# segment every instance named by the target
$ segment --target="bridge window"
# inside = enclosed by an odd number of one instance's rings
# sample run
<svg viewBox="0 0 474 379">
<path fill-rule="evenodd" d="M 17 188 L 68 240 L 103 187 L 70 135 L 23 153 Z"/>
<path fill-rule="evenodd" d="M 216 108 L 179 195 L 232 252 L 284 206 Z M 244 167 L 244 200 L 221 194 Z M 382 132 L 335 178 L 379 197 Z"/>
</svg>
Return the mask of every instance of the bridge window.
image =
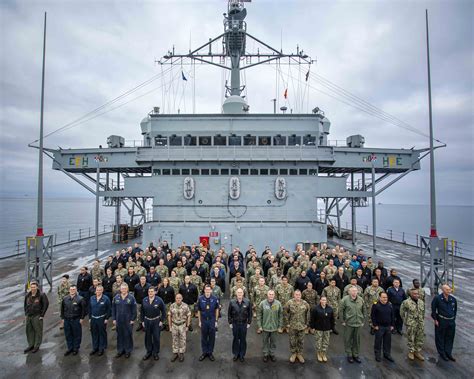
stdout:
<svg viewBox="0 0 474 379">
<path fill-rule="evenodd" d="M 271 169 L 270 170 L 270 175 L 278 175 L 278 169 L 273 168 Z"/>
<path fill-rule="evenodd" d="M 316 175 L 318 174 L 316 169 L 309 169 L 309 175 Z"/>
<path fill-rule="evenodd" d="M 172 146 L 182 146 L 182 136 L 179 136 L 173 135 L 169 137 L 169 145 Z"/>
<path fill-rule="evenodd" d="M 217 176 L 218 174 L 219 176 L 219 169 L 211 169 L 211 175 Z"/>
<path fill-rule="evenodd" d="M 282 168 L 281 170 L 280 168 L 280 175 L 288 175 L 288 169 L 286 169 Z"/>
<path fill-rule="evenodd" d="M 226 136 L 225 136 L 218 135 L 214 136 L 214 145 L 217 146 L 225 146 L 227 142 L 227 140 Z"/>
<path fill-rule="evenodd" d="M 301 136 L 297 136 L 293 134 L 294 135 L 289 136 L 288 139 L 288 145 L 290 146 L 301 145 Z"/>
<path fill-rule="evenodd" d="M 273 145 L 278 146 L 282 146 L 286 145 L 286 136 L 285 136 L 278 135 L 273 137 Z"/>
<path fill-rule="evenodd" d="M 202 146 L 210 146 L 212 141 L 212 140 L 210 136 L 200 136 L 199 139 L 199 145 Z"/>
<path fill-rule="evenodd" d="M 169 169 L 163 169 L 162 171 L 163 175 L 169 175 L 171 174 L 171 170 Z"/>
<path fill-rule="evenodd" d="M 229 137 L 229 146 L 241 146 L 242 142 L 241 140 L 241 136 L 237 136 L 234 134 L 230 136 Z"/>
<path fill-rule="evenodd" d="M 258 145 L 261 146 L 267 146 L 271 145 L 271 137 L 269 136 L 259 136 L 258 139 Z"/>
<path fill-rule="evenodd" d="M 247 146 L 252 146 L 256 145 L 256 136 L 247 135 L 245 136 L 244 137 L 244 145 Z"/>
<path fill-rule="evenodd" d="M 256 169 L 250 169 L 250 175 L 258 175 L 258 171 L 260 170 Z"/>
<path fill-rule="evenodd" d="M 268 175 L 269 170 L 267 169 L 260 169 L 260 175 Z"/>
<path fill-rule="evenodd" d="M 180 169 L 172 169 L 172 175 L 179 176 L 180 174 Z"/>
<path fill-rule="evenodd" d="M 241 169 L 240 171 L 240 175 L 249 175 L 249 169 Z"/>
<path fill-rule="evenodd" d="M 209 169 L 201 169 L 201 175 L 209 175 Z"/>
<path fill-rule="evenodd" d="M 168 142 L 166 137 L 161 137 L 163 136 L 159 135 L 155 137 L 155 146 L 167 146 Z"/>
<path fill-rule="evenodd" d="M 161 175 L 161 170 L 159 169 L 153 169 L 153 175 Z"/>
<path fill-rule="evenodd" d="M 229 169 L 221 169 L 221 175 L 229 175 Z"/>
<path fill-rule="evenodd" d="M 314 146 L 316 143 L 316 138 L 315 136 L 307 135 L 303 137 L 303 145 L 307 146 L 310 145 Z"/>
<path fill-rule="evenodd" d="M 189 175 L 190 173 L 190 169 L 182 169 L 181 171 L 182 175 Z"/>
<path fill-rule="evenodd" d="M 231 169 L 231 175 L 239 175 L 239 169 Z"/>
<path fill-rule="evenodd" d="M 308 175 L 308 169 L 306 168 L 300 168 L 300 175 Z"/>
<path fill-rule="evenodd" d="M 199 169 L 191 169 L 191 174 L 194 175 L 199 175 Z"/>
<path fill-rule="evenodd" d="M 289 170 L 290 174 L 291 175 L 298 175 L 298 169 L 291 169 Z"/>
<path fill-rule="evenodd" d="M 187 146 L 196 146 L 197 143 L 196 138 L 195 136 L 187 135 L 184 138 L 184 145 Z"/>
</svg>

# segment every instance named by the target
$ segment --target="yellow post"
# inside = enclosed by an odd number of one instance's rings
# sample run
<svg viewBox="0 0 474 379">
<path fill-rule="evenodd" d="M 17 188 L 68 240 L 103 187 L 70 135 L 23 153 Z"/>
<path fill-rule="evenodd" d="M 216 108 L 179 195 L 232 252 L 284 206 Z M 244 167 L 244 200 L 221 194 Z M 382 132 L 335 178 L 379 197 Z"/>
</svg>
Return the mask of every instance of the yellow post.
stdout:
<svg viewBox="0 0 474 379">
<path fill-rule="evenodd" d="M 455 248 L 455 240 L 451 240 L 451 245 L 453 257 L 453 266 L 454 264 Z M 455 290 L 454 277 L 454 273 L 453 271 L 452 284 L 452 291 L 454 294 Z"/>
</svg>

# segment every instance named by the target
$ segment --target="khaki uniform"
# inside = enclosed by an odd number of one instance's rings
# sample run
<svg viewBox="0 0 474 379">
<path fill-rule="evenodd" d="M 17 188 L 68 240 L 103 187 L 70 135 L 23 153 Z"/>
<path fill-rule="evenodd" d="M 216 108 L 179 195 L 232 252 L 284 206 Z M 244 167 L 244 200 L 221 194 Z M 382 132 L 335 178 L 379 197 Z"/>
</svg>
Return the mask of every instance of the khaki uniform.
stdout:
<svg viewBox="0 0 474 379">
<path fill-rule="evenodd" d="M 170 306 L 169 313 L 171 320 L 171 325 L 170 329 L 172 334 L 172 352 L 176 354 L 181 354 L 185 353 L 186 349 L 186 336 L 188 327 L 187 326 L 187 319 L 191 316 L 191 312 L 187 304 L 183 302 L 179 305 L 176 303 L 174 303 Z"/>
<path fill-rule="evenodd" d="M 303 353 L 305 332 L 308 326 L 310 314 L 310 308 L 308 303 L 304 300 L 296 301 L 295 299 L 291 299 L 284 308 L 284 312 L 288 323 L 289 332 L 290 352 L 293 354 L 302 355 Z"/>
<path fill-rule="evenodd" d="M 410 353 L 419 352 L 422 350 L 424 343 L 424 325 L 425 305 L 424 301 L 419 300 L 416 302 L 410 298 L 409 298 L 402 302 L 400 309 L 400 314 L 406 326 L 407 344 Z"/>
<path fill-rule="evenodd" d="M 315 306 L 318 302 L 319 301 L 319 297 L 317 291 L 313 289 L 305 289 L 302 293 L 302 299 L 304 300 L 309 304 L 310 308 L 310 309 Z"/>
<path fill-rule="evenodd" d="M 169 271 L 167 266 L 164 265 L 162 266 L 157 265 L 159 266 L 156 266 L 155 270 L 160 276 L 162 280 L 165 278 L 169 277 Z"/>
<path fill-rule="evenodd" d="M 384 292 L 383 288 L 379 286 L 378 285 L 375 289 L 372 285 L 366 288 L 366 289 L 363 296 L 366 308 L 367 308 L 367 313 L 370 327 L 372 328 L 373 327 L 371 317 L 370 318 L 372 306 L 378 302 L 380 294 Z"/>
<path fill-rule="evenodd" d="M 322 296 L 325 296 L 327 299 L 328 305 L 332 307 L 333 309 L 335 319 L 339 318 L 339 306 L 341 298 L 341 293 L 339 288 L 335 286 L 334 287 L 330 286 L 328 286 L 323 289 Z"/>
</svg>

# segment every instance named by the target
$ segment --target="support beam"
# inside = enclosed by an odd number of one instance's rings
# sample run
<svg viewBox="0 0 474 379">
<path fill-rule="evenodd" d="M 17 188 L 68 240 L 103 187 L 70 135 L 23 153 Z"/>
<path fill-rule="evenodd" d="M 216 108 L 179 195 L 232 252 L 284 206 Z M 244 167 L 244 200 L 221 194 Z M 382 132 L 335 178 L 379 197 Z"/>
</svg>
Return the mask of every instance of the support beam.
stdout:
<svg viewBox="0 0 474 379">
<path fill-rule="evenodd" d="M 98 258 L 99 242 L 99 195 L 100 175 L 100 171 L 99 162 L 97 166 L 96 179 L 96 202 L 95 207 L 96 205 L 95 214 L 95 240 L 96 244 L 95 251 L 95 256 L 96 260 Z"/>
<path fill-rule="evenodd" d="M 352 196 L 351 200 L 351 213 L 352 233 L 352 245 L 354 245 L 355 247 L 356 241 L 356 213 L 355 200 Z M 351 176 L 351 189 L 353 192 L 354 188 L 354 174 L 352 171 Z"/>
<path fill-rule="evenodd" d="M 375 167 L 373 162 L 372 164 L 372 229 L 373 239 L 372 243 L 373 247 L 373 255 L 376 256 L 376 250 L 377 252 L 376 245 L 376 192 L 375 187 L 376 189 L 375 182 Z"/>
</svg>

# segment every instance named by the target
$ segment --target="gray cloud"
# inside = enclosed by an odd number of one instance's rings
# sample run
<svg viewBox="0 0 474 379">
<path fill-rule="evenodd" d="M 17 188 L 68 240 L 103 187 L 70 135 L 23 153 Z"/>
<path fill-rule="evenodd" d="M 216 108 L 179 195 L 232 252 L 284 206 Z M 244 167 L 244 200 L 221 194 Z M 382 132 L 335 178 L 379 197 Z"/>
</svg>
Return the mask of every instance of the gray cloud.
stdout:
<svg viewBox="0 0 474 379">
<path fill-rule="evenodd" d="M 250 33 L 285 51 L 296 51 L 296 43 L 318 61 L 311 70 L 401 119 L 427 134 L 428 127 L 424 9 L 429 8 L 430 20 L 434 124 L 437 137 L 449 145 L 436 151 L 438 198 L 441 204 L 473 204 L 473 56 L 472 1 L 371 1 L 258 1 L 249 5 L 248 28 Z M 64 1 L 1 2 L 0 9 L 1 35 L 0 74 L 0 140 L 1 194 L 19 192 L 33 194 L 36 187 L 36 167 L 37 151 L 26 146 L 38 136 L 41 72 L 42 24 L 43 11 L 48 10 L 48 27 L 45 126 L 48 132 L 75 119 L 156 74 L 162 69 L 153 62 L 175 45 L 177 51 L 185 51 L 222 32 L 222 16 L 226 1 L 163 1 L 130 3 L 121 1 L 84 2 Z M 368 147 L 423 147 L 428 145 L 428 139 L 381 121 L 317 91 L 311 91 L 301 110 L 295 104 L 295 83 L 288 79 L 285 67 L 281 75 L 289 82 L 290 106 L 303 112 L 318 105 L 332 122 L 330 139 L 345 139 L 348 135 L 359 133 L 366 137 Z M 140 139 L 139 122 L 154 105 L 162 106 L 162 90 L 158 89 L 152 93 L 80 126 L 46 139 L 46 146 L 78 147 L 103 145 L 109 134 L 121 134 L 127 139 Z M 245 73 L 251 112 L 272 112 L 271 99 L 276 95 L 282 105 L 284 85 L 281 80 L 276 94 L 275 70 L 270 66 L 262 66 Z M 196 104 L 198 112 L 220 112 L 223 77 L 218 68 L 196 66 Z M 408 176 L 380 197 L 383 202 L 427 203 L 428 180 L 426 159 L 420 171 Z M 51 195 L 88 195 L 85 191 L 62 174 L 50 170 L 50 160 L 46 160 L 45 192 Z M 186 85 L 185 98 L 181 99 L 184 83 L 177 79 L 169 89 L 165 109 L 180 107 L 182 112 L 192 110 L 191 80 Z M 161 86 L 160 79 L 129 98 Z M 185 66 L 186 73 L 192 76 L 192 71 Z M 319 83 L 315 87 L 327 92 Z"/>
</svg>

